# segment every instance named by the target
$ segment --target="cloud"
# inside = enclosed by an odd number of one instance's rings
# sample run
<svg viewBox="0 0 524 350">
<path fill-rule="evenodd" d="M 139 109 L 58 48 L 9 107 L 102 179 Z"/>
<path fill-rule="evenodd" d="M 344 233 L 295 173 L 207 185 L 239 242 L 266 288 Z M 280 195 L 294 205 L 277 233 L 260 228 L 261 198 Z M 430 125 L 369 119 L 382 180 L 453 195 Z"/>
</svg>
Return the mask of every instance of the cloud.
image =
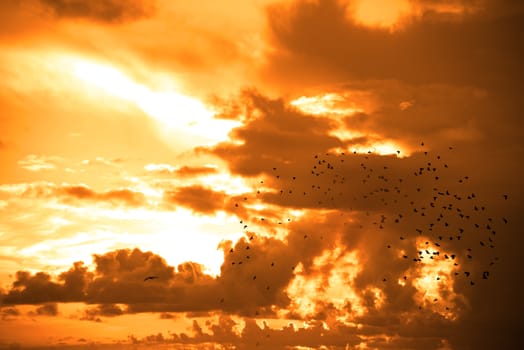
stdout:
<svg viewBox="0 0 524 350">
<path fill-rule="evenodd" d="M 188 166 L 174 167 L 168 164 L 155 164 L 151 163 L 146 165 L 145 168 L 147 171 L 152 173 L 156 176 L 163 175 L 168 175 L 176 178 L 180 177 L 184 178 L 189 177 L 193 177 L 203 175 L 208 175 L 217 173 L 217 168 L 212 166 Z"/>
<path fill-rule="evenodd" d="M 4 305 L 25 304 L 36 304 L 54 302 L 83 302 L 107 306 L 89 310 L 88 315 L 108 315 L 117 310 L 112 304 L 126 304 L 125 312 L 138 312 L 159 311 L 163 312 L 204 311 L 223 309 L 241 313 L 254 313 L 256 308 L 269 306 L 269 303 L 283 306 L 289 301 L 282 292 L 293 275 L 292 267 L 296 265 L 302 254 L 318 252 L 321 248 L 317 245 L 296 249 L 291 254 L 287 253 L 287 245 L 278 240 L 267 238 L 260 238 L 256 241 L 241 240 L 234 245 L 224 245 L 221 249 L 233 248 L 233 253 L 227 253 L 220 277 L 214 278 L 204 273 L 202 265 L 192 262 L 181 263 L 176 269 L 170 266 L 160 257 L 150 252 L 142 252 L 138 249 L 130 250 L 119 250 L 101 255 L 94 255 L 95 271 L 90 271 L 80 262 L 76 263 L 66 272 L 61 273 L 55 281 L 49 274 L 42 272 L 32 273 L 21 271 L 17 272 L 12 288 L 4 294 L 2 301 Z M 156 276 L 156 279 L 144 281 L 145 276 Z M 245 284 L 244 288 L 238 288 L 239 283 Z M 258 281 L 252 278 L 258 274 Z"/>
<path fill-rule="evenodd" d="M 206 214 L 212 214 L 218 210 L 223 210 L 227 198 L 226 194 L 221 192 L 216 192 L 210 189 L 197 185 L 193 186 L 187 186 L 164 192 L 164 199 L 167 203 L 183 205 L 190 208 L 196 212 Z"/>
<path fill-rule="evenodd" d="M 123 310 L 120 306 L 113 304 L 101 304 L 95 307 L 91 307 L 84 310 L 78 319 L 83 320 L 98 322 L 102 322 L 102 319 L 99 317 L 113 317 L 123 315 L 125 310 Z"/>
<path fill-rule="evenodd" d="M 60 36 L 60 28 L 56 25 L 61 22 L 68 21 L 85 22 L 79 24 L 98 24 L 115 25 L 152 17 L 156 12 L 156 1 L 128 0 L 102 0 L 94 2 L 87 0 L 32 0 L 24 1 L 8 0 L 0 2 L 0 36 L 8 43 L 21 39 L 26 40 L 37 39 L 54 40 Z"/>
<path fill-rule="evenodd" d="M 445 16 L 423 16 L 408 23 L 400 30 L 391 32 L 386 29 L 365 27 L 356 24 L 345 15 L 345 7 L 340 1 L 330 0 L 321 2 L 299 1 L 290 6 L 279 4 L 269 7 L 267 15 L 271 42 L 276 48 L 269 56 L 265 79 L 275 86 L 285 87 L 286 92 L 302 89 L 306 86 L 336 84 L 344 81 L 365 80 L 399 80 L 415 84 L 428 84 L 432 83 L 483 87 L 521 87 L 522 81 L 519 66 L 524 50 L 499 39 L 516 35 L 523 31 L 522 11 L 490 18 L 479 15 L 467 15 L 459 21 L 451 20 Z M 477 58 L 473 59 L 476 52 L 482 52 Z"/>
<path fill-rule="evenodd" d="M 34 312 L 32 312 L 32 314 L 40 316 L 57 316 L 58 314 L 58 307 L 56 303 L 48 303 L 43 305 L 36 308 Z"/>
<path fill-rule="evenodd" d="M 56 192 L 58 196 L 62 196 L 68 199 L 74 199 L 100 202 L 115 203 L 119 203 L 134 207 L 142 205 L 145 203 L 145 195 L 139 192 L 127 189 L 110 190 L 103 192 L 96 192 L 84 185 L 72 186 L 63 186 L 58 188 Z"/>
<path fill-rule="evenodd" d="M 100 255 L 94 255 L 95 271 L 90 271 L 80 262 L 75 263 L 68 271 L 60 274 L 55 281 L 48 273 L 40 272 L 33 275 L 25 271 L 18 271 L 10 291 L 4 295 L 3 304 L 36 304 L 48 302 L 84 302 L 92 304 L 104 304 L 95 311 L 96 315 L 115 315 L 118 311 L 118 307 L 111 304 L 132 304 L 130 311 L 135 312 L 153 310 L 164 305 L 172 303 L 174 310 L 192 308 L 198 310 L 203 307 L 198 304 L 215 292 L 205 291 L 206 287 L 212 284 L 213 278 L 203 273 L 203 267 L 199 264 L 188 262 L 178 266 L 177 272 L 160 257 L 150 252 L 142 252 L 137 249 L 132 250 L 120 250 Z M 189 295 L 184 294 L 186 287 L 193 291 L 192 295 L 198 300 L 193 302 Z M 152 275 L 159 278 L 144 282 L 144 278 Z M 93 309 L 87 312 L 88 316 L 94 314 Z"/>
<path fill-rule="evenodd" d="M 329 131 L 335 128 L 336 124 L 328 119 L 303 114 L 291 106 L 286 105 L 285 101 L 279 99 L 271 100 L 254 91 L 247 91 L 241 97 L 242 102 L 249 107 L 249 113 L 243 126 L 233 129 L 230 135 L 232 139 L 239 143 L 235 144 L 226 142 L 208 149 L 215 155 L 227 159 L 230 169 L 235 173 L 252 176 L 271 171 L 272 167 L 277 167 L 288 161 L 296 162 L 299 158 L 310 157 L 316 153 L 329 149 L 344 146 L 338 138 L 328 135 Z"/>
<path fill-rule="evenodd" d="M 16 281 L 13 283 L 12 288 L 3 299 L 3 304 L 33 304 L 78 301 L 84 298 L 84 291 L 92 275 L 82 263 L 78 262 L 73 265 L 69 270 L 60 274 L 57 282 L 53 281 L 50 275 L 44 272 L 39 272 L 33 275 L 26 271 L 18 271 L 16 274 Z"/>
<path fill-rule="evenodd" d="M 117 317 L 121 314 L 145 312 L 157 312 L 161 314 L 215 312 L 241 315 L 246 318 L 247 326 L 239 337 L 226 317 L 222 326 L 195 327 L 196 336 L 178 335 L 136 339 L 137 342 L 166 342 L 190 344 L 200 344 L 212 341 L 222 341 L 247 347 L 264 344 L 276 349 L 291 344 L 307 346 L 320 346 L 317 337 L 323 332 L 322 343 L 340 347 L 349 342 L 354 345 L 364 342 L 381 347 L 401 348 L 423 346 L 443 346 L 444 338 L 450 337 L 450 327 L 458 327 L 464 318 L 465 310 L 449 301 L 463 293 L 470 297 L 473 290 L 458 280 L 454 289 L 439 288 L 446 303 L 439 302 L 437 306 L 426 304 L 419 310 L 420 300 L 412 281 L 427 276 L 418 276 L 416 266 L 398 255 L 402 249 L 411 254 L 416 254 L 412 235 L 402 243 L 398 243 L 398 235 L 404 232 L 404 227 L 395 228 L 395 224 L 388 219 L 385 230 L 377 230 L 371 221 L 378 215 L 367 217 L 365 213 L 340 211 L 317 211 L 312 208 L 310 214 L 287 224 L 285 241 L 249 232 L 246 237 L 236 242 L 223 242 L 224 260 L 219 277 L 214 278 L 205 274 L 201 265 L 191 262 L 182 263 L 177 268 L 168 265 L 159 255 L 138 250 L 120 250 L 94 256 L 94 270 L 88 270 L 82 263 L 78 263 L 55 279 L 44 273 L 18 272 L 13 286 L 2 295 L 3 305 L 67 302 L 82 302 L 96 305 L 85 310 L 78 318 L 99 322 L 105 317 Z M 288 317 L 311 322 L 307 329 L 292 327 L 274 330 L 256 325 L 250 318 Z M 459 315 L 459 321 L 443 317 L 443 306 L 448 306 Z M 406 287 L 396 283 L 396 278 L 410 272 Z M 441 254 L 453 246 L 442 243 Z M 351 321 L 363 325 L 358 330 L 351 327 Z M 389 250 L 384 246 L 390 239 L 394 248 Z M 144 281 L 145 276 L 158 276 L 155 280 Z M 358 268 L 352 273 L 352 260 Z M 386 274 L 388 283 L 381 282 Z M 417 325 L 424 325 L 425 332 Z"/>
<path fill-rule="evenodd" d="M 21 196 L 28 197 L 49 199 L 52 198 L 58 198 L 64 202 L 70 204 L 75 204 L 79 202 L 84 201 L 114 205 L 124 205 L 132 207 L 138 207 L 146 204 L 146 197 L 143 193 L 126 188 L 108 190 L 98 192 L 83 184 L 75 185 L 64 184 L 58 185 L 51 183 L 34 183 L 20 186 L 25 188 Z"/>
<path fill-rule="evenodd" d="M 340 130 L 366 135 L 375 135 L 376 144 L 383 140 L 398 144 L 400 148 L 414 149 L 423 141 L 433 149 L 476 143 L 482 139 L 486 149 L 491 146 L 506 147 L 503 140 L 495 141 L 487 135 L 497 134 L 499 138 L 510 133 L 505 124 L 495 123 L 492 116 L 499 114 L 499 107 L 510 103 L 505 97 L 480 88 L 435 84 L 412 85 L 397 81 L 370 81 L 349 83 L 335 89 L 341 92 L 335 93 L 343 102 L 365 105 L 360 112 L 342 118 L 344 125 Z M 512 120 L 517 116 L 512 114 L 506 116 Z M 420 123 L 420 116 L 424 116 L 424 123 Z M 367 97 L 359 100 L 359 95 Z"/>
<path fill-rule="evenodd" d="M 34 154 L 30 154 L 23 159 L 18 161 L 18 164 L 23 168 L 27 170 L 35 172 L 43 170 L 52 170 L 56 169 L 56 162 L 61 158 L 55 157 L 39 156 Z"/>
<path fill-rule="evenodd" d="M 17 317 L 21 315 L 20 311 L 17 308 L 13 307 L 1 307 L 0 310 L 0 314 L 2 321 L 6 321 L 15 320 L 16 318 Z"/>
<path fill-rule="evenodd" d="M 270 327 L 271 321 L 259 323 L 249 318 L 235 320 L 228 316 L 222 316 L 216 321 L 201 325 L 195 320 L 192 328 L 193 334 L 189 335 L 185 333 L 170 333 L 166 335 L 158 333 L 140 337 L 130 336 L 129 341 L 135 345 L 141 344 L 153 347 L 168 344 L 176 349 L 191 348 L 196 345 L 201 347 L 214 342 L 244 350 L 264 348 L 279 349 L 287 349 L 295 347 L 342 349 L 364 345 L 387 349 L 438 349 L 450 345 L 445 340 L 432 334 L 401 336 L 392 331 L 379 334 L 370 333 L 369 329 L 352 326 L 346 326 L 339 324 L 330 328 L 323 322 L 312 321 L 302 325 L 293 323 L 280 327 Z"/>
<path fill-rule="evenodd" d="M 289 266 L 301 262 L 304 266 L 289 279 L 285 295 L 290 301 L 285 308 L 292 317 L 326 320 L 335 315 L 340 319 L 348 317 L 367 326 L 363 332 L 390 334 L 394 340 L 375 339 L 369 341 L 378 347 L 407 348 L 411 338 L 427 337 L 421 344 L 431 343 L 449 347 L 441 338 L 460 348 L 472 343 L 481 344 L 467 323 L 475 319 L 485 327 L 494 322 L 482 305 L 497 293 L 493 279 L 483 280 L 483 271 L 497 271 L 498 283 L 516 273 L 516 251 L 500 247 L 506 244 L 498 232 L 504 231 L 509 240 L 518 239 L 516 227 L 504 226 L 500 217 L 517 213 L 503 202 L 501 183 L 515 182 L 513 174 L 500 174 L 496 169 L 511 168 L 517 158 L 514 149 L 515 132 L 505 129 L 519 124 L 513 122 L 518 110 L 501 94 L 493 90 L 444 84 L 416 84 L 383 80 L 342 84 L 336 88 L 342 107 L 362 102 L 362 112 L 334 117 L 327 111 L 311 116 L 281 100 L 273 100 L 249 91 L 241 97 L 247 111 L 245 123 L 230 134 L 232 140 L 204 150 L 222 158 L 234 174 L 252 178 L 256 176 L 260 192 L 249 199 L 267 207 L 264 214 L 248 209 L 245 216 L 273 218 L 266 228 L 277 226 L 275 212 L 298 208 L 304 211 L 302 235 L 296 226 L 287 233 L 289 246 L 298 249 L 296 238 L 306 234 L 320 244 L 314 253 L 298 252 L 298 258 L 286 251 Z M 348 264 L 344 278 L 346 295 L 356 290 L 355 302 L 337 304 L 332 300 L 345 300 L 332 292 L 327 281 L 335 281 L 346 253 L 325 255 L 324 268 L 318 270 L 314 262 L 326 252 L 324 243 L 318 239 L 321 232 L 331 232 L 325 236 L 333 244 L 358 253 L 359 266 L 364 267 L 353 280 L 349 276 L 351 269 Z M 353 147 L 366 146 L 372 148 L 374 142 L 383 139 L 397 140 L 412 153 L 404 158 L 347 151 Z M 513 321 L 517 315 L 507 302 L 497 319 L 511 329 L 506 332 L 485 334 L 480 337 L 490 344 L 500 341 L 515 343 L 517 333 L 503 314 L 510 314 Z M 426 314 L 437 331 L 431 335 L 415 326 L 405 323 L 399 315 L 414 315 L 418 313 Z M 341 123 L 345 131 L 373 135 L 358 139 L 345 139 L 332 133 Z M 321 228 L 310 221 L 313 216 L 324 216 L 331 226 Z M 502 266 L 499 258 L 503 253 L 513 262 Z M 497 116 L 507 107 L 503 123 Z M 367 310 L 360 316 L 354 313 L 359 307 Z M 402 101 L 410 101 L 409 108 L 401 108 Z M 421 253 L 425 262 L 413 262 Z M 487 226 L 496 227 L 497 235 L 491 233 Z M 430 258 L 426 251 L 440 255 Z M 474 279 L 464 278 L 466 270 Z M 461 227 L 466 233 L 458 239 Z M 521 193 L 514 184 L 511 190 Z"/>
<path fill-rule="evenodd" d="M 134 1 L 118 0 L 103 0 L 94 2 L 86 0 L 40 0 L 41 4 L 45 7 L 53 11 L 56 16 L 60 18 L 65 18 L 86 19 L 109 23 L 128 21 L 150 16 L 154 8 L 154 1 L 132 0 Z"/>
</svg>

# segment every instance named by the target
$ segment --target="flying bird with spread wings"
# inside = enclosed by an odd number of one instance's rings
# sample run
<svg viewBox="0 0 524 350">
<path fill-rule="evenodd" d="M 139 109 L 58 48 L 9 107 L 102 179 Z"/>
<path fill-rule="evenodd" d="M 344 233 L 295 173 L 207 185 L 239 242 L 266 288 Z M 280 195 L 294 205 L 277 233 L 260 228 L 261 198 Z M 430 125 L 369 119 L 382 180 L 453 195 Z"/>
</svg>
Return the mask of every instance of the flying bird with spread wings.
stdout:
<svg viewBox="0 0 524 350">
<path fill-rule="evenodd" d="M 144 278 L 144 282 L 150 280 L 156 279 L 160 277 L 157 276 L 148 276 Z"/>
</svg>

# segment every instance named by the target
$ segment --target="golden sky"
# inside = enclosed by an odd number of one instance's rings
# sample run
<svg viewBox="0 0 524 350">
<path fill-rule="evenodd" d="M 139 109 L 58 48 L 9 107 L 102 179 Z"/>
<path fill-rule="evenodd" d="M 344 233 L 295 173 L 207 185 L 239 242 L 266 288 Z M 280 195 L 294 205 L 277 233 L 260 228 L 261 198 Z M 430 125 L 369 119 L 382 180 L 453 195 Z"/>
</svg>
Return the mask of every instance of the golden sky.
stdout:
<svg viewBox="0 0 524 350">
<path fill-rule="evenodd" d="M 230 0 L 226 1 L 126 0 L 6 0 L 0 2 L 0 324 L 0 350 L 53 347 L 58 349 L 162 347 L 191 349 L 519 349 L 521 342 L 522 233 L 523 119 L 524 6 L 517 0 Z"/>
</svg>

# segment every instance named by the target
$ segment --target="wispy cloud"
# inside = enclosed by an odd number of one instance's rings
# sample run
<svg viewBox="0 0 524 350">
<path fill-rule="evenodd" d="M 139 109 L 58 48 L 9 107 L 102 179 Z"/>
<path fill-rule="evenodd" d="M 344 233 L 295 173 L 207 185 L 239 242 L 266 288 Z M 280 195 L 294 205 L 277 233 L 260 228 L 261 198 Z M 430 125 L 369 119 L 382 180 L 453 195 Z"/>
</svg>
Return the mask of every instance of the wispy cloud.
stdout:
<svg viewBox="0 0 524 350">
<path fill-rule="evenodd" d="M 62 158 L 54 156 L 40 156 L 33 154 L 31 154 L 20 160 L 19 159 L 18 164 L 23 168 L 30 171 L 36 172 L 44 170 L 52 170 L 56 169 L 57 165 L 56 163 Z"/>
</svg>

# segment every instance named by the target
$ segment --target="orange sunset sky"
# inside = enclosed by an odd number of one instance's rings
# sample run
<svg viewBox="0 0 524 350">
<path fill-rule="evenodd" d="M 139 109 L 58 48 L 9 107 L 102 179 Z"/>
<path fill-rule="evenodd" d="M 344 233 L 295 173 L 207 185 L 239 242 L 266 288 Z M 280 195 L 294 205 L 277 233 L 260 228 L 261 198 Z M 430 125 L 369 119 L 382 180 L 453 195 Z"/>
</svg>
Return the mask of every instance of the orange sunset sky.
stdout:
<svg viewBox="0 0 524 350">
<path fill-rule="evenodd" d="M 0 0 L 0 349 L 467 349 L 518 349 L 524 347 L 522 332 L 523 167 L 524 5 L 520 0 L 92 0 Z"/>
</svg>

